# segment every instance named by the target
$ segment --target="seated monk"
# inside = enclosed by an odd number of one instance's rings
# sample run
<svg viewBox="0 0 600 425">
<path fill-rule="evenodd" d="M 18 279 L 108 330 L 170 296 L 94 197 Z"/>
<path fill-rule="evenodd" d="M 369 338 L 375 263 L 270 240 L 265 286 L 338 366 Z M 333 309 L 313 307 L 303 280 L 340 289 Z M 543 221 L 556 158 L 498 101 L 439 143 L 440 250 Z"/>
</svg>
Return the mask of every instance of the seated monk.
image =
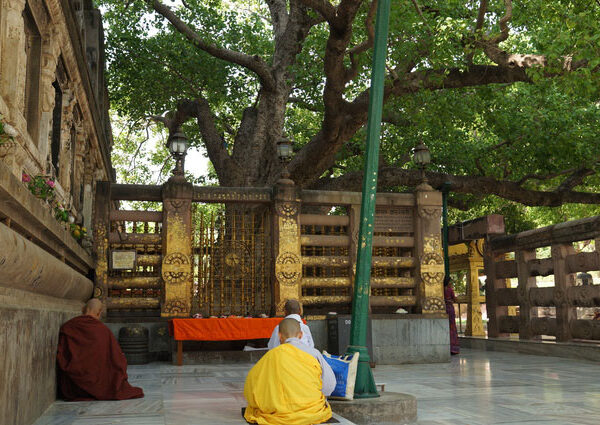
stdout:
<svg viewBox="0 0 600 425">
<path fill-rule="evenodd" d="M 269 425 L 298 425 L 321 424 L 331 418 L 332 410 L 324 397 L 331 394 L 335 387 L 336 380 L 331 368 L 317 350 L 301 343 L 302 334 L 299 322 L 292 317 L 280 321 L 279 330 L 280 345 L 266 353 L 250 371 L 245 382 L 244 395 L 249 404 L 243 416 L 248 422 Z"/>
<path fill-rule="evenodd" d="M 301 313 L 301 305 L 296 299 L 288 299 L 285 304 L 284 308 L 285 314 L 285 318 L 293 318 L 299 322 L 302 333 L 301 341 L 306 345 L 314 349 L 314 342 L 309 327 L 302 322 Z M 272 349 L 280 345 L 279 336 L 279 324 L 274 329 L 268 344 L 268 348 Z"/>
<path fill-rule="evenodd" d="M 60 330 L 57 359 L 58 368 L 57 372 L 59 392 L 65 400 L 72 401 L 95 400 L 120 400 L 144 397 L 143 389 L 129 385 L 127 378 L 127 362 L 116 339 L 108 327 L 99 320 L 102 313 L 103 305 L 98 299 L 90 299 L 83 308 L 83 315 L 74 318 L 63 324 Z"/>
</svg>

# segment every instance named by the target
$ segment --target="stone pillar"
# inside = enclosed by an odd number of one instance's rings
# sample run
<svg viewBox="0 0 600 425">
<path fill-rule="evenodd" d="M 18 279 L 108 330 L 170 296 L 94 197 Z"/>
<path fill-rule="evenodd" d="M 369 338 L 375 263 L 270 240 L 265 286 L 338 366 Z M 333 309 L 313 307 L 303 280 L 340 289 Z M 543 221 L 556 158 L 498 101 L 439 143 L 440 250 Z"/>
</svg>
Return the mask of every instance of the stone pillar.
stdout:
<svg viewBox="0 0 600 425">
<path fill-rule="evenodd" d="M 465 332 L 465 336 L 484 336 L 485 334 L 482 321 L 482 316 L 480 302 L 479 279 L 478 269 L 481 261 L 473 259 L 476 241 L 471 241 L 469 244 L 469 257 L 467 281 L 467 295 L 468 301 L 467 320 Z"/>
<path fill-rule="evenodd" d="M 576 254 L 572 244 L 562 244 L 558 245 L 553 245 L 551 249 L 553 263 L 555 287 L 554 292 L 554 304 L 556 307 L 556 340 L 562 342 L 572 340 L 570 325 L 571 321 L 577 320 L 576 307 L 571 306 L 567 295 L 570 287 L 575 286 L 575 275 L 568 272 L 568 267 L 566 261 L 566 256 Z"/>
<path fill-rule="evenodd" d="M 40 158 L 44 166 L 49 152 L 49 143 L 51 135 L 52 114 L 55 103 L 55 91 L 52 84 L 56 77 L 57 62 L 59 51 L 58 31 L 50 31 L 43 43 L 42 50 L 42 56 L 40 86 L 40 110 L 39 137 L 36 143 L 40 154 Z"/>
<path fill-rule="evenodd" d="M 414 235 L 415 255 L 417 262 L 415 271 L 417 286 L 417 313 L 427 314 L 436 313 L 445 313 L 445 305 L 443 291 L 444 264 L 442 255 L 441 226 L 440 222 L 442 202 L 442 192 L 434 191 L 428 184 L 420 184 L 415 193 L 416 200 L 415 229 Z"/>
<path fill-rule="evenodd" d="M 274 280 L 273 303 L 276 316 L 283 316 L 285 300 L 294 298 L 300 300 L 302 271 L 299 215 L 300 213 L 301 201 L 296 187 L 291 180 L 282 179 L 274 186 L 273 219 L 273 253 L 275 258 L 274 267 Z"/>
<path fill-rule="evenodd" d="M 110 231 L 110 214 L 111 204 L 110 199 L 111 195 L 110 182 L 103 181 L 97 183 L 96 188 L 93 237 L 94 247 L 94 253 L 96 261 L 94 297 L 105 301 L 108 297 L 108 258 L 109 252 L 108 235 Z"/>
<path fill-rule="evenodd" d="M 530 288 L 537 286 L 535 276 L 530 276 L 529 269 L 527 262 L 536 258 L 536 254 L 535 250 L 517 250 L 515 253 L 515 261 L 517 262 L 518 280 L 518 286 L 517 290 L 519 303 L 519 339 L 538 339 L 533 333 L 531 319 L 537 316 L 534 311 L 530 301 L 529 294 Z"/>
<path fill-rule="evenodd" d="M 193 193 L 193 185 L 184 180 L 180 175 L 169 179 L 162 188 L 163 206 L 162 251 L 163 255 L 161 269 L 161 274 L 163 282 L 163 294 L 161 308 L 161 317 L 189 317 L 191 312 L 193 268 L 191 205 Z"/>
<path fill-rule="evenodd" d="M 0 0 L 0 8 L 2 12 L 0 15 L 2 32 L 0 36 L 2 60 L 0 64 L 0 92 L 5 101 L 11 106 L 11 121 L 16 121 L 16 116 L 13 115 L 15 111 L 23 111 L 24 102 L 26 58 L 25 49 L 25 38 L 24 23 L 22 15 L 25 5 L 25 0 Z"/>
<path fill-rule="evenodd" d="M 501 334 L 499 331 L 499 324 L 500 318 L 508 314 L 508 308 L 504 306 L 498 306 L 496 294 L 496 289 L 507 287 L 504 279 L 498 279 L 496 276 L 496 262 L 505 259 L 505 254 L 496 254 L 490 249 L 489 245 L 486 241 L 484 252 L 484 268 L 486 276 L 485 292 L 486 298 L 486 304 L 488 319 L 488 337 L 492 338 L 496 338 L 500 336 L 508 336 L 508 334 Z"/>
</svg>

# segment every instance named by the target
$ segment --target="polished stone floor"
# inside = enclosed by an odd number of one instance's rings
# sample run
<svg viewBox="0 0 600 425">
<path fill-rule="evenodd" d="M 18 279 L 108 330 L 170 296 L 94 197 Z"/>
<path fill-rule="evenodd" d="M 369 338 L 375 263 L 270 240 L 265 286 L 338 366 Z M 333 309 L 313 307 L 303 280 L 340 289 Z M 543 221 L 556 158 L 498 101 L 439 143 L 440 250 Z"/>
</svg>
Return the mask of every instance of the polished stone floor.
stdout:
<svg viewBox="0 0 600 425">
<path fill-rule="evenodd" d="M 386 391 L 404 392 L 416 396 L 418 401 L 418 425 L 439 425 L 443 424 L 464 425 L 496 424 L 543 425 L 600 424 L 600 364 L 582 361 L 508 353 L 464 350 L 461 355 L 453 357 L 451 363 L 428 365 L 378 366 L 374 371 L 376 383 L 386 383 Z M 240 408 L 245 405 L 242 393 L 243 384 L 249 365 L 204 365 L 176 367 L 162 362 L 143 366 L 130 366 L 129 371 L 131 383 L 144 387 L 146 398 L 138 400 L 104 402 L 54 403 L 34 425 L 214 425 L 245 424 L 240 415 Z M 340 418 L 342 424 L 350 423 Z"/>
</svg>

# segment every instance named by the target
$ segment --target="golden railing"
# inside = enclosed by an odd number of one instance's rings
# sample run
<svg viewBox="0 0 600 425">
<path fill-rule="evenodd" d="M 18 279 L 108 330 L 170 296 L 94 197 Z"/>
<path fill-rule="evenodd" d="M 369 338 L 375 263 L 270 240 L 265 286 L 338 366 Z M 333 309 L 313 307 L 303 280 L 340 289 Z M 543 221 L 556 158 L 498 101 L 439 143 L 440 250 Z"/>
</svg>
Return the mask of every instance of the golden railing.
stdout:
<svg viewBox="0 0 600 425">
<path fill-rule="evenodd" d="M 267 233 L 269 218 L 266 209 L 238 211 L 230 207 L 217 212 L 204 212 L 200 211 L 193 215 L 196 220 L 195 226 L 196 232 L 193 244 L 194 260 L 194 294 L 198 311 L 205 316 L 270 314 L 271 306 L 270 249 Z"/>
</svg>

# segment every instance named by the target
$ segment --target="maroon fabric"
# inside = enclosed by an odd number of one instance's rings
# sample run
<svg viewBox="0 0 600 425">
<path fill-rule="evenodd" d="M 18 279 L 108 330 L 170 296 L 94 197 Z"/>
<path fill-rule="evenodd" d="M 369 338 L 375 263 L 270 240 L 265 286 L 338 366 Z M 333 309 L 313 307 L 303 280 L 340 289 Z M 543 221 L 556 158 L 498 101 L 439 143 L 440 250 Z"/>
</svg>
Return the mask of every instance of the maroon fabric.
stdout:
<svg viewBox="0 0 600 425">
<path fill-rule="evenodd" d="M 60 393 L 64 399 L 71 401 L 94 400 L 120 400 L 143 397 L 144 393 L 141 388 L 131 386 L 127 380 L 127 362 L 116 339 L 108 327 L 94 317 L 83 315 L 74 318 L 64 323 L 60 330 L 57 359 L 58 369 L 58 384 Z"/>
<path fill-rule="evenodd" d="M 457 329 L 456 324 L 456 318 L 454 306 L 454 301 L 456 301 L 456 297 L 452 287 L 449 285 L 444 287 L 444 291 L 445 305 L 449 320 L 450 342 L 450 348 L 451 354 L 460 354 L 460 348 Z"/>
</svg>

